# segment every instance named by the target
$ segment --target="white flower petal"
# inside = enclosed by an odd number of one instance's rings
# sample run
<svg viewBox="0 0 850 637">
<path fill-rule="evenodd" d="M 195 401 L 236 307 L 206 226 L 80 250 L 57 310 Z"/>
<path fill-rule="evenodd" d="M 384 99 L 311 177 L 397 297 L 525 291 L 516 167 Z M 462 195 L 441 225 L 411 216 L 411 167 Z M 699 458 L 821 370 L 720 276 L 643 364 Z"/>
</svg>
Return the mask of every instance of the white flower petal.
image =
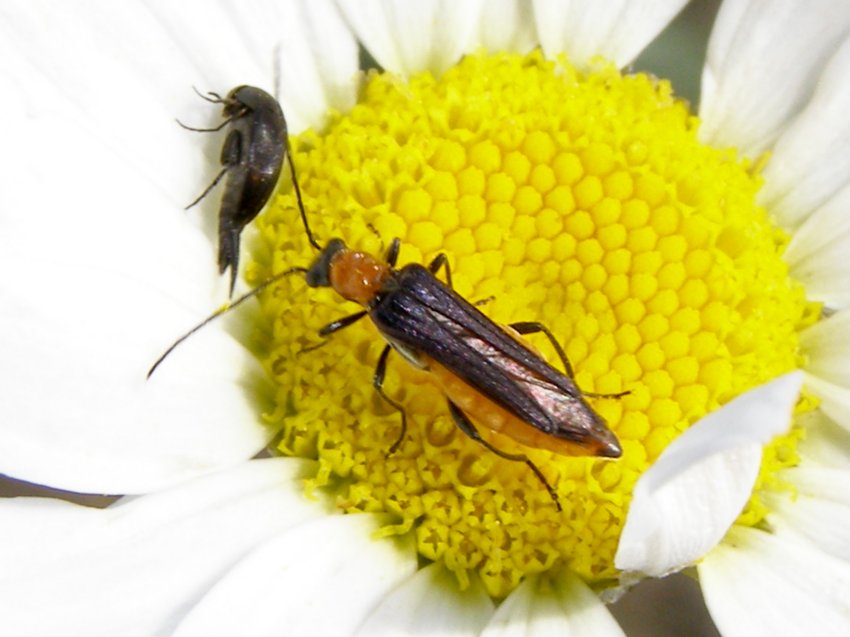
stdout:
<svg viewBox="0 0 850 637">
<path fill-rule="evenodd" d="M 790 529 L 807 539 L 821 550 L 850 562 L 850 493 L 846 487 L 850 482 L 850 470 L 813 467 L 807 468 L 796 468 L 782 472 L 782 479 L 793 485 L 796 491 L 793 497 L 786 493 L 774 494 L 770 499 L 770 513 L 767 519 L 778 535 Z"/>
<path fill-rule="evenodd" d="M 806 432 L 806 436 L 799 444 L 799 450 L 803 460 L 821 466 L 841 469 L 850 471 L 850 431 L 841 427 L 819 410 L 799 415 L 797 419 Z"/>
<path fill-rule="evenodd" d="M 478 580 L 474 578 L 468 590 L 460 591 L 456 577 L 439 564 L 434 563 L 418 571 L 410 578 L 400 583 L 398 587 L 387 595 L 355 634 L 369 637 L 385 635 L 393 637 L 424 634 L 439 635 L 445 637 L 453 635 L 477 635 L 493 614 L 494 604 Z"/>
<path fill-rule="evenodd" d="M 0 375 L 15 382 L 3 391 L 4 418 L 0 433 L 0 472 L 33 482 L 81 492 L 118 493 L 145 492 L 255 455 L 272 433 L 260 423 L 258 397 L 264 375 L 255 358 L 218 325 L 209 326 L 183 345 L 147 384 L 144 374 L 166 345 L 213 308 L 213 260 L 206 241 L 188 222 L 170 223 L 163 216 L 180 212 L 149 192 L 138 192 L 126 199 L 133 187 L 116 163 L 99 171 L 99 176 L 112 181 L 99 192 L 111 194 L 119 209 L 100 201 L 84 212 L 64 208 L 65 195 L 78 195 L 85 202 L 84 185 L 62 175 L 51 181 L 62 190 L 42 195 L 50 214 L 16 205 L 0 219 L 0 268 L 5 272 L 26 272 L 26 276 L 9 276 L 3 282 L 4 311 L 0 317 Z"/>
<path fill-rule="evenodd" d="M 792 276 L 805 285 L 807 298 L 825 303 L 830 308 L 845 308 L 850 306 L 850 271 L 846 266 L 846 256 L 850 250 L 850 216 L 846 213 L 850 205 L 850 186 L 846 186 L 811 214 L 794 233 L 786 251 L 784 257 L 791 267 Z"/>
<path fill-rule="evenodd" d="M 151 4 L 158 20 L 172 29 L 183 45 L 193 53 L 202 51 L 205 58 L 197 63 L 209 82 L 205 89 L 223 92 L 241 84 L 259 85 L 277 96 L 284 108 L 290 133 L 297 133 L 311 126 L 317 127 L 323 123 L 328 108 L 348 110 L 356 99 L 358 52 L 353 36 L 343 22 L 332 0 L 301 0 L 289 2 L 251 3 L 211 3 L 203 1 L 174 3 L 167 0 L 157 0 Z M 192 84 L 199 85 L 199 79 L 194 77 Z M 209 77 L 210 71 L 215 71 L 216 77 Z M 179 89 L 185 91 L 186 83 Z"/>
<path fill-rule="evenodd" d="M 389 71 L 406 76 L 426 70 L 439 74 L 454 64 L 469 47 L 475 36 L 483 0 L 472 0 L 460 2 L 449 0 L 418 0 L 414 2 L 402 2 L 391 0 L 337 0 L 338 5 L 358 38 L 382 67 Z"/>
<path fill-rule="evenodd" d="M 846 79 L 850 73 L 850 39 L 846 39 L 832 58 L 818 82 L 816 91 L 805 109 L 783 133 L 775 145 L 771 158 L 764 171 L 765 187 L 760 193 L 759 202 L 766 206 L 784 227 L 794 229 L 810 214 L 836 194 L 841 188 L 850 182 L 850 154 L 846 151 L 850 144 L 850 86 Z"/>
<path fill-rule="evenodd" d="M 812 375 L 807 375 L 806 384 L 807 388 L 820 399 L 819 409 L 837 424 L 850 432 L 850 388 L 834 384 Z"/>
<path fill-rule="evenodd" d="M 571 63 L 580 67 L 585 66 L 595 57 L 600 55 L 611 60 L 620 68 L 629 64 L 667 25 L 685 4 L 688 0 L 655 0 L 651 2 L 635 2 L 628 0 L 619 0 L 604 2 L 565 2 L 561 0 L 534 0 L 535 20 L 542 48 L 547 57 L 553 58 L 565 52 Z"/>
<path fill-rule="evenodd" d="M 800 345 L 808 360 L 806 367 L 807 372 L 818 376 L 830 382 L 850 387 L 850 311 L 845 310 L 834 314 L 812 325 L 800 334 Z"/>
<path fill-rule="evenodd" d="M 220 634 L 225 635 L 351 635 L 381 599 L 417 568 L 412 544 L 406 540 L 374 539 L 371 535 L 376 527 L 376 517 L 368 514 L 333 515 L 295 527 L 258 548 L 222 578 L 186 616 L 174 634 L 179 636 Z"/>
<path fill-rule="evenodd" d="M 509 51 L 523 53 L 527 52 L 537 45 L 537 38 L 532 7 L 528 0 L 489 0 L 483 3 L 482 12 L 477 27 L 477 38 L 470 46 L 468 51 L 475 51 L 479 46 L 491 52 Z"/>
<path fill-rule="evenodd" d="M 0 105 L 3 110 L 21 104 L 22 115 L 14 120 L 23 144 L 37 148 L 43 164 L 40 172 L 51 174 L 60 165 L 89 186 L 89 195 L 94 197 L 105 178 L 99 170 L 114 160 L 111 155 L 88 155 L 86 143 L 78 146 L 79 160 L 67 164 L 59 163 L 50 153 L 62 141 L 60 125 L 82 125 L 86 132 L 185 205 L 209 179 L 200 177 L 203 164 L 198 158 L 203 142 L 174 123 L 175 116 L 202 126 L 191 114 L 210 118 L 210 105 L 197 97 L 191 89 L 226 91 L 235 86 L 247 83 L 271 89 L 274 45 L 280 34 L 269 40 L 240 28 L 256 10 L 255 6 L 198 0 L 175 3 L 164 0 L 145 2 L 130 0 L 118 4 L 104 0 L 91 1 L 84 6 L 50 2 L 12 0 L 4 3 L 0 23 L 0 74 L 13 104 Z M 218 142 L 209 147 L 211 161 L 217 164 Z M 44 121 L 57 121 L 56 130 L 39 128 Z"/>
<path fill-rule="evenodd" d="M 699 576 L 707 607 L 720 632 L 727 637 L 763 635 L 796 635 L 845 636 L 850 620 L 850 564 L 830 557 L 803 542 L 776 536 L 753 529 L 735 527 L 726 540 L 706 557 L 698 567 Z"/>
<path fill-rule="evenodd" d="M 214 197 L 196 214 L 181 210 L 208 182 L 215 160 L 203 161 L 203 148 L 217 156 L 221 140 L 184 131 L 173 122 L 175 114 L 199 126 L 218 116 L 188 88 L 193 84 L 226 88 L 242 81 L 259 83 L 264 74 L 249 52 L 238 47 L 238 9 L 203 3 L 180 3 L 171 11 L 148 4 L 93 2 L 85 7 L 13 1 L 4 5 L 0 29 L 0 79 L 11 91 L 0 103 L 9 151 L 0 158 L 0 268 L 9 275 L 3 282 L 4 311 L 0 317 L 1 375 L 16 382 L 4 392 L 0 471 L 26 480 L 80 492 L 140 493 L 252 457 L 271 435 L 259 420 L 262 371 L 253 357 L 216 323 L 182 347 L 148 384 L 144 372 L 169 343 L 223 300 L 227 283 L 216 275 L 213 245 Z M 197 109 L 195 118 L 177 105 L 190 103 Z M 196 51 L 209 51 L 209 70 Z M 273 44 L 256 41 L 252 45 L 270 51 Z M 197 227 L 203 217 L 207 235 Z"/>
<path fill-rule="evenodd" d="M 616 568 L 626 571 L 637 571 L 656 576 L 678 569 L 700 558 L 722 538 L 740 512 L 750 495 L 761 462 L 761 446 L 775 436 L 786 431 L 790 425 L 793 406 L 797 400 L 803 378 L 802 372 L 793 372 L 745 393 L 699 421 L 670 444 L 654 464 L 638 481 L 615 559 Z"/>
<path fill-rule="evenodd" d="M 850 28 L 850 3 L 831 0 L 818 0 L 802 3 L 797 0 L 774 0 L 768 4 L 761 0 L 733 0 L 722 3 L 712 32 L 703 73 L 700 112 L 702 123 L 699 135 L 704 142 L 723 147 L 733 146 L 749 156 L 755 156 L 769 147 L 789 120 L 802 109 L 810 97 L 820 71 Z"/>
<path fill-rule="evenodd" d="M 295 524 L 325 514 L 322 507 L 304 498 L 301 475 L 311 464 L 286 458 L 248 462 L 228 471 L 198 479 L 172 490 L 137 498 L 127 498 L 104 510 L 90 509 L 55 500 L 23 498 L 0 500 L 0 563 L 0 633 L 7 635 L 86 635 L 167 634 L 178 618 L 229 568 L 258 543 Z"/>
<path fill-rule="evenodd" d="M 596 595 L 574 575 L 566 572 L 548 587 L 537 577 L 527 578 L 499 607 L 481 637 L 522 637 L 526 635 L 559 637 L 600 636 L 620 637 L 624 635 L 616 621 Z"/>
<path fill-rule="evenodd" d="M 580 636 L 587 635 L 608 635 L 615 637 L 624 635 L 623 631 L 605 606 L 593 591 L 576 576 L 565 572 L 554 585 L 562 610 L 568 615 L 570 623 L 570 635 Z"/>
<path fill-rule="evenodd" d="M 332 0 L 302 0 L 298 2 L 275 3 L 269 6 L 283 15 L 281 21 L 269 20 L 264 10 L 252 13 L 255 19 L 250 33 L 272 30 L 279 41 L 278 52 L 278 79 L 277 94 L 286 114 L 289 130 L 296 133 L 309 127 L 319 128 L 324 124 L 329 107 L 341 112 L 349 111 L 356 102 L 356 93 L 359 80 L 359 64 L 357 43 Z"/>
</svg>

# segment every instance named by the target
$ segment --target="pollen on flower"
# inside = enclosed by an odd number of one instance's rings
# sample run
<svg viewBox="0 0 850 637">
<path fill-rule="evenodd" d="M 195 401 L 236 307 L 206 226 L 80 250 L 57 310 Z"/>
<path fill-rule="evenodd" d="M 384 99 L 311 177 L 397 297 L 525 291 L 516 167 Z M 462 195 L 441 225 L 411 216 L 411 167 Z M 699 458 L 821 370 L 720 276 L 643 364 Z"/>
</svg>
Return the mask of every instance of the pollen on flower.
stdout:
<svg viewBox="0 0 850 637">
<path fill-rule="evenodd" d="M 798 331 L 818 315 L 780 257 L 786 241 L 753 200 L 761 182 L 750 164 L 696 142 L 697 121 L 664 83 L 643 75 L 624 76 L 606 65 L 588 73 L 532 55 L 470 55 L 439 78 L 423 73 L 403 85 L 398 78 L 372 73 L 366 78 L 360 102 L 349 114 L 336 116 L 322 133 L 307 131 L 291 145 L 311 226 L 321 243 L 340 236 L 352 247 L 380 254 L 395 236 L 403 242 L 399 262 L 430 262 L 439 252 L 447 253 L 455 289 L 497 322 L 540 321 L 563 343 L 581 390 L 599 393 L 630 392 L 625 397 L 588 399 L 621 440 L 623 458 L 562 457 L 545 451 L 523 449 L 497 435 L 490 442 L 508 451 L 528 453 L 558 493 L 561 513 L 526 465 L 495 456 L 457 430 L 432 379 L 396 355 L 391 355 L 383 390 L 406 410 L 409 428 L 396 454 L 386 455 L 400 433 L 400 415 L 375 394 L 370 377 L 386 343 L 366 318 L 322 340 L 316 335 L 320 327 L 359 310 L 326 290 L 310 290 L 299 277 L 288 277 L 261 299 L 273 333 L 265 362 L 278 387 L 277 408 L 267 417 L 281 427 L 280 451 L 319 458 L 312 486 L 329 490 L 343 511 L 387 511 L 397 519 L 383 534 L 414 533 L 422 558 L 444 562 L 464 585 L 474 571 L 494 597 L 506 596 L 525 576 L 568 565 L 588 582 L 601 584 L 616 579 L 613 557 L 636 480 L 675 437 L 701 417 L 745 391 L 799 365 Z M 262 237 L 254 277 L 309 264 L 315 255 L 305 237 L 292 193 L 287 190 L 258 222 Z M 768 446 L 756 490 L 740 521 L 755 525 L 766 515 L 760 491 L 779 487 L 771 475 L 796 461 L 796 432 Z M 524 337 L 556 366 L 561 364 L 547 339 Z"/>
</svg>

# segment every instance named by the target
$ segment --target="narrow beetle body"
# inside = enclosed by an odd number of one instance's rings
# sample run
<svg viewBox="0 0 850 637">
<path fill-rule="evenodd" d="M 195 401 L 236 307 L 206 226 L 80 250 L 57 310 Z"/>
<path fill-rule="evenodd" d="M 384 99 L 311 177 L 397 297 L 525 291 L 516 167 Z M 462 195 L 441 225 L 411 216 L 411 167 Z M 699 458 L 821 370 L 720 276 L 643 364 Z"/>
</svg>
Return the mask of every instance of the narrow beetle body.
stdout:
<svg viewBox="0 0 850 637">
<path fill-rule="evenodd" d="M 222 147 L 220 161 L 223 167 L 212 183 L 187 209 L 197 204 L 227 175 L 219 215 L 219 233 L 218 262 L 220 274 L 231 268 L 230 291 L 232 295 L 238 269 L 241 232 L 259 213 L 274 192 L 288 148 L 286 122 L 280 104 L 270 95 L 259 88 L 244 85 L 233 89 L 225 98 L 213 92 L 203 98 L 223 105 L 224 122 L 220 126 L 209 129 L 191 128 L 181 124 L 186 129 L 201 132 L 219 131 L 227 125 L 228 131 Z"/>
<path fill-rule="evenodd" d="M 537 323 L 517 323 L 509 330 L 498 325 L 435 276 L 440 267 L 448 268 L 444 257 L 440 256 L 427 268 L 414 263 L 395 270 L 398 242 L 394 240 L 386 263 L 364 253 L 349 250 L 341 240 L 333 239 L 319 255 L 307 274 L 307 284 L 313 287 L 331 287 L 346 299 L 364 305 L 365 311 L 332 324 L 319 332 L 325 336 L 367 315 L 389 344 L 381 358 L 384 365 L 390 346 L 417 368 L 430 372 L 454 408 L 488 429 L 508 436 L 524 446 L 548 450 L 563 455 L 592 455 L 616 458 L 622 453 L 615 436 L 587 403 L 571 378 L 553 367 L 518 337 L 519 333 L 544 332 L 550 338 L 569 369 L 562 350 L 543 326 Z M 375 377 L 384 377 L 380 362 Z M 466 433 L 469 425 L 460 426 Z"/>
</svg>

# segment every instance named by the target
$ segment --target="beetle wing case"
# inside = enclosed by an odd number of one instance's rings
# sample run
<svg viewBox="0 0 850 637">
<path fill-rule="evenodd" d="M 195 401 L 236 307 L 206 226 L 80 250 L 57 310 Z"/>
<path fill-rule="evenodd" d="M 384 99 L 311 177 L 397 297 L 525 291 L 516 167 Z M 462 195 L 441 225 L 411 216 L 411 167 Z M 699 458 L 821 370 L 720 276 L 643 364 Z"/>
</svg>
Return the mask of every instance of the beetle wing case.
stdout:
<svg viewBox="0 0 850 637">
<path fill-rule="evenodd" d="M 522 422 L 544 434 L 566 442 L 565 449 L 579 447 L 589 454 L 616 458 L 622 453 L 615 436 L 585 401 L 575 383 L 567 376 L 550 365 L 530 348 L 494 322 L 418 264 L 412 264 L 400 269 L 391 289 L 379 295 L 369 307 L 370 318 L 388 341 L 429 358 L 463 381 L 472 389 Z"/>
</svg>

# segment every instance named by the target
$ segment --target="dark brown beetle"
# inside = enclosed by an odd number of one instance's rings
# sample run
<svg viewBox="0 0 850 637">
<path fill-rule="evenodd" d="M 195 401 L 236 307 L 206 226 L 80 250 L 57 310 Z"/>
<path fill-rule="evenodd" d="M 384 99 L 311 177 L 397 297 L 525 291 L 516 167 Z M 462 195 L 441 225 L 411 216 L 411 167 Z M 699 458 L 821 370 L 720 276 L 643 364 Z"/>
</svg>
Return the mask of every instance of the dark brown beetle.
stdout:
<svg viewBox="0 0 850 637">
<path fill-rule="evenodd" d="M 219 216 L 218 266 L 221 274 L 231 267 L 230 292 L 232 296 L 238 268 L 240 235 L 245 226 L 257 216 L 271 196 L 276 186 L 282 165 L 288 151 L 287 126 L 281 107 L 275 98 L 261 89 L 245 85 L 234 88 L 225 98 L 213 92 L 200 96 L 210 102 L 223 105 L 223 114 L 226 119 L 215 128 L 193 128 L 178 122 L 183 128 L 198 132 L 213 132 L 229 127 L 222 149 L 220 160 L 223 167 L 211 184 L 187 209 L 197 204 L 227 175 Z"/>
</svg>

